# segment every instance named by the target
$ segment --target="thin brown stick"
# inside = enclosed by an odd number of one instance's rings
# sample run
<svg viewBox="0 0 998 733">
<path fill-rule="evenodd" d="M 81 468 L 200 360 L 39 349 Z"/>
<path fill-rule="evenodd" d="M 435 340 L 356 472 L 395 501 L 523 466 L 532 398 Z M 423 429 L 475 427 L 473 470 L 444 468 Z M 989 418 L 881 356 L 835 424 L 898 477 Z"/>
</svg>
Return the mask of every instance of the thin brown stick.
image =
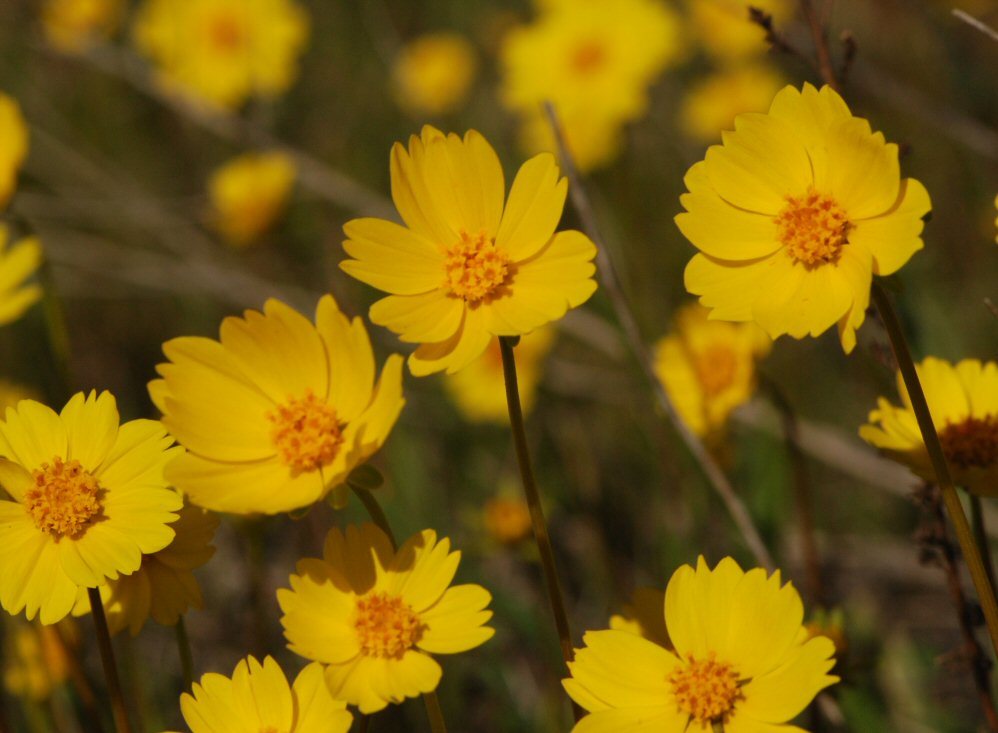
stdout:
<svg viewBox="0 0 998 733">
<path fill-rule="evenodd" d="M 817 58 L 817 66 L 823 80 L 831 87 L 837 91 L 842 91 L 832 60 L 827 37 L 827 30 L 814 6 L 812 0 L 800 0 L 800 6 L 805 19 L 809 27 Z"/>
<path fill-rule="evenodd" d="M 953 9 L 951 12 L 953 16 L 989 37 L 994 41 L 998 41 L 998 31 L 966 12 L 960 9 Z"/>
<path fill-rule="evenodd" d="M 101 658 L 107 684 L 115 726 L 117 733 L 132 733 L 125 704 L 121 685 L 115 661 L 113 648 L 99 589 L 95 588 L 88 588 L 88 594 Z"/>
</svg>

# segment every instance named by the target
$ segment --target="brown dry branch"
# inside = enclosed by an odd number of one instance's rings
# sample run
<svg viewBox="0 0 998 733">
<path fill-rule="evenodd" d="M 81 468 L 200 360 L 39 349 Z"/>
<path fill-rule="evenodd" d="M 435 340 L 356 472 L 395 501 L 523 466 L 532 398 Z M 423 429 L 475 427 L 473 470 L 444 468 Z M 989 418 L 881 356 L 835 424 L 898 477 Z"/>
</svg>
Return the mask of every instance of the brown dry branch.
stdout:
<svg viewBox="0 0 998 733">
<path fill-rule="evenodd" d="M 960 9 L 954 9 L 951 11 L 953 16 L 989 37 L 994 41 L 998 41 L 998 31 L 966 12 Z"/>
</svg>

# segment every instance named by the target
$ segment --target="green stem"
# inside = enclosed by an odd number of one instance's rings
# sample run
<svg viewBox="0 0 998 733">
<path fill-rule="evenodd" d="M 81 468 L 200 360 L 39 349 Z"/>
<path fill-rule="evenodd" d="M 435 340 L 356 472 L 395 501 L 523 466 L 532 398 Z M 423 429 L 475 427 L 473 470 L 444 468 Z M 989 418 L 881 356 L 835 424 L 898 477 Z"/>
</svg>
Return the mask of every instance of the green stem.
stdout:
<svg viewBox="0 0 998 733">
<path fill-rule="evenodd" d="M 103 668 L 107 683 L 115 726 L 117 733 L 131 733 L 131 728 L 128 717 L 117 668 L 115 661 L 113 648 L 99 589 L 95 588 L 87 588 Z"/>
<path fill-rule="evenodd" d="M 936 431 L 916 369 L 898 317 L 886 292 L 878 282 L 874 281 L 872 288 L 872 297 L 886 329 L 930 459 L 948 512 L 979 599 L 994 650 L 998 654 L 998 604 L 980 551 L 977 545 L 950 474 L 940 440 Z"/>
<path fill-rule="evenodd" d="M 982 503 L 979 496 L 970 493 L 970 504 L 971 522 L 976 542 L 980 550 L 987 575 L 992 588 L 996 588 L 994 567 L 985 522 Z"/>
<path fill-rule="evenodd" d="M 182 675 L 184 686 L 184 691 L 191 692 L 193 685 L 193 662 L 191 646 L 183 614 L 178 619 L 175 629 L 175 633 L 181 665 Z"/>
<path fill-rule="evenodd" d="M 433 733 L 446 733 L 447 729 L 440 703 L 434 691 L 423 695 L 428 718 Z"/>
</svg>

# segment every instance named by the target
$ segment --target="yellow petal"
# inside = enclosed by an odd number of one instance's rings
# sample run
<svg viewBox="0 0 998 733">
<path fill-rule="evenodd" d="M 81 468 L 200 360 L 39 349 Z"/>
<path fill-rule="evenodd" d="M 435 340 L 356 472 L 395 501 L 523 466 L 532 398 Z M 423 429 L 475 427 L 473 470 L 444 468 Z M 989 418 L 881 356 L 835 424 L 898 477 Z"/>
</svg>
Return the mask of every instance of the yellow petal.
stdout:
<svg viewBox="0 0 998 733">
<path fill-rule="evenodd" d="M 387 571 L 394 576 L 392 592 L 399 594 L 418 614 L 428 608 L 439 600 L 453 579 L 460 561 L 460 552 L 450 552 L 450 542 L 448 538 L 442 538 L 438 543 L 434 530 L 425 530 L 408 539 L 399 549 Z"/>
<path fill-rule="evenodd" d="M 351 321 L 341 312 L 332 296 L 327 295 L 320 300 L 317 308 L 316 327 L 323 342 L 329 363 L 329 403 L 334 406 L 340 419 L 348 423 L 352 421 L 367 407 L 371 400 L 375 371 L 374 356 L 366 328 L 359 317 Z"/>
<path fill-rule="evenodd" d="M 22 400 L 15 408 L 7 407 L 6 422 L 0 424 L 0 431 L 12 453 L 8 457 L 17 462 L 30 471 L 37 469 L 44 463 L 51 463 L 54 457 L 66 458 L 68 443 L 64 424 L 56 413 L 47 406 L 32 400 Z"/>
<path fill-rule="evenodd" d="M 344 249 L 349 256 L 355 258 L 340 263 L 340 268 L 357 279 L 383 291 L 400 295 L 413 295 L 436 289 L 444 281 L 444 269 L 442 247 L 451 242 L 436 243 L 409 229 L 385 220 L 366 218 L 349 221 L 343 228 L 348 239 L 343 243 Z"/>
<path fill-rule="evenodd" d="M 840 122 L 830 129 L 826 138 L 827 154 L 829 162 L 823 174 L 814 181 L 816 189 L 830 194 L 845 210 L 852 222 L 881 215 L 890 210 L 898 199 L 900 179 L 897 145 L 885 143 L 882 133 L 872 133 L 865 119 L 851 118 Z"/>
<path fill-rule="evenodd" d="M 412 343 L 443 341 L 453 336 L 458 330 L 465 307 L 464 301 L 458 298 L 448 296 L 442 291 L 436 290 L 422 295 L 404 296 L 389 296 L 374 303 L 371 307 L 369 315 L 372 322 L 388 328 L 400 336 L 401 340 Z"/>
<path fill-rule="evenodd" d="M 642 733 L 658 733 L 674 731 L 678 732 L 687 730 L 687 716 L 677 711 L 674 706 L 659 705 L 637 708 L 615 708 L 592 713 L 584 718 L 572 728 L 572 733 Z"/>
<path fill-rule="evenodd" d="M 787 86 L 776 95 L 770 107 L 769 114 L 787 122 L 812 154 L 823 149 L 826 135 L 829 129 L 843 120 L 851 117 L 850 110 L 840 95 L 828 86 L 823 86 L 819 92 L 812 84 L 805 83 L 801 91 L 792 86 Z"/>
<path fill-rule="evenodd" d="M 588 631 L 584 636 L 585 647 L 576 651 L 575 660 L 569 664 L 571 676 L 578 684 L 608 706 L 616 708 L 654 708 L 663 705 L 667 699 L 668 677 L 679 661 L 671 652 L 637 635 L 622 631 Z"/>
<path fill-rule="evenodd" d="M 481 586 L 470 584 L 449 587 L 433 606 L 419 613 L 426 627 L 418 643 L 419 648 L 434 654 L 446 654 L 463 652 L 479 646 L 494 635 L 494 630 L 484 625 L 492 617 L 492 612 L 485 609 L 491 601 L 491 594 Z"/>
<path fill-rule="evenodd" d="M 447 340 L 422 344 L 409 358 L 408 362 L 410 370 L 414 376 L 425 376 L 432 373 L 445 370 L 449 373 L 453 373 L 461 369 L 483 353 L 493 337 L 488 327 L 488 313 L 484 308 L 472 309 L 465 308 L 464 320 L 456 333 Z"/>
<path fill-rule="evenodd" d="M 425 157 L 423 140 L 414 136 L 410 139 L 409 152 L 400 144 L 396 143 L 391 150 L 390 166 L 392 198 L 403 220 L 409 228 L 442 246 L 459 240 L 459 234 L 441 214 L 424 178 Z"/>
<path fill-rule="evenodd" d="M 524 260 L 532 256 L 550 240 L 561 217 L 567 192 L 567 179 L 559 177 L 559 170 L 552 154 L 544 153 L 532 158 L 522 165 L 515 178 L 496 238 L 497 247 L 507 252 L 514 261 Z"/>
<path fill-rule="evenodd" d="M 346 709 L 345 703 L 332 697 L 326 684 L 322 665 L 315 663 L 306 666 L 295 679 L 292 692 L 296 702 L 297 712 L 293 733 L 348 733 L 353 717 Z"/>
<path fill-rule="evenodd" d="M 879 216 L 857 222 L 849 234 L 850 244 L 863 244 L 874 256 L 874 274 L 884 276 L 893 274 L 909 260 L 912 255 L 923 247 L 921 236 L 924 226 L 923 217 L 930 211 L 931 205 L 928 194 L 923 185 L 915 179 L 907 178 L 902 181 L 897 200 L 890 210 Z"/>
<path fill-rule="evenodd" d="M 695 255 L 686 266 L 684 273 L 685 288 L 692 294 L 701 296 L 699 300 L 702 305 L 711 309 L 711 318 L 730 321 L 753 321 L 752 304 L 766 291 L 774 277 L 774 272 L 785 258 L 779 253 L 758 260 L 735 262 L 714 259 L 702 254 Z"/>
<path fill-rule="evenodd" d="M 812 639 L 803 645 L 778 668 L 752 679 L 741 688 L 745 699 L 738 703 L 737 715 L 771 723 L 783 723 L 792 719 L 807 707 L 820 690 L 838 681 L 837 677 L 827 674 L 834 664 L 834 646 L 829 639 L 820 636 Z"/>
<path fill-rule="evenodd" d="M 104 461 L 116 440 L 119 424 L 119 415 L 114 397 L 106 391 L 97 396 L 94 390 L 87 396 L 81 392 L 73 396 L 63 409 L 60 416 L 65 426 L 68 445 L 67 458 L 78 460 L 85 470 L 92 472 Z"/>
</svg>

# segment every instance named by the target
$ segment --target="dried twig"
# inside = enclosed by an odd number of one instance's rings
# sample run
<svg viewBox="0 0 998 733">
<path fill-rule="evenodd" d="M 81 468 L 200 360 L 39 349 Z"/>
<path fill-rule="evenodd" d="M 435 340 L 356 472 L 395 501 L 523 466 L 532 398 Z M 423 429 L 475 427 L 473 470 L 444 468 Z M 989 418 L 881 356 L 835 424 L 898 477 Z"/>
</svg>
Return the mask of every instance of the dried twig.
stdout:
<svg viewBox="0 0 998 733">
<path fill-rule="evenodd" d="M 960 9 L 954 9 L 951 11 L 953 16 L 989 37 L 993 40 L 998 41 L 998 31 L 983 22 Z"/>
</svg>

